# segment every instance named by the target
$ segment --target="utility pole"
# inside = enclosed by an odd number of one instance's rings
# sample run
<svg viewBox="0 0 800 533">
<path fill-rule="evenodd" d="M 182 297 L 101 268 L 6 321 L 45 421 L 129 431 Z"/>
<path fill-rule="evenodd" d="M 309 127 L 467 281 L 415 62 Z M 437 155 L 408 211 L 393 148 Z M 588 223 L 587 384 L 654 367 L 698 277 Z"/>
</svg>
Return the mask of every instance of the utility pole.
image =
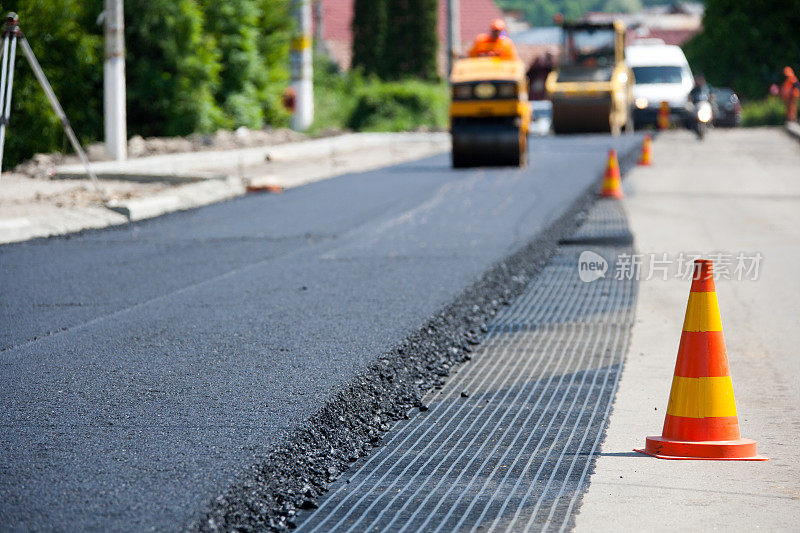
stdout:
<svg viewBox="0 0 800 533">
<path fill-rule="evenodd" d="M 292 4 L 294 17 L 296 22 L 296 34 L 291 43 L 291 84 L 295 97 L 295 107 L 291 122 L 292 129 L 299 131 L 305 131 L 311 126 L 314 117 L 313 86 L 312 41 L 312 13 L 311 0 L 293 0 Z"/>
<path fill-rule="evenodd" d="M 461 42 L 460 19 L 460 0 L 447 0 L 448 31 L 448 75 L 452 70 L 454 58 L 460 55 Z"/>
<path fill-rule="evenodd" d="M 105 34 L 104 91 L 104 121 L 105 145 L 107 153 L 116 160 L 125 160 L 127 156 L 126 99 L 125 67 L 124 18 L 123 0 L 105 0 L 104 20 Z"/>
</svg>

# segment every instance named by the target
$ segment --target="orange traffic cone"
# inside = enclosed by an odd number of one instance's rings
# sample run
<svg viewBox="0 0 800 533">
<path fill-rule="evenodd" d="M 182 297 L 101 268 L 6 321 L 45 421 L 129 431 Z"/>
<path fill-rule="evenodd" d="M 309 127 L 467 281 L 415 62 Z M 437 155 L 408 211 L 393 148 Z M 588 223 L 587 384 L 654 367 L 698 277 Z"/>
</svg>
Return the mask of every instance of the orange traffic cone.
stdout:
<svg viewBox="0 0 800 533">
<path fill-rule="evenodd" d="M 713 277 L 713 261 L 700 259 L 694 262 L 694 273 L 663 430 L 662 436 L 647 436 L 645 448 L 636 451 L 664 459 L 748 460 L 768 460 L 757 454 L 757 444 L 755 440 L 741 438 Z"/>
<path fill-rule="evenodd" d="M 621 185 L 621 179 L 618 161 L 616 151 L 613 149 L 609 149 L 608 161 L 604 177 L 603 188 L 601 192 L 601 197 L 604 197 L 620 199 L 624 197 Z"/>
<path fill-rule="evenodd" d="M 657 126 L 659 130 L 665 130 L 670 128 L 670 110 L 668 102 L 662 101 L 658 111 L 657 118 Z"/>
<path fill-rule="evenodd" d="M 652 166 L 652 139 L 650 133 L 646 134 L 643 142 L 641 155 L 638 164 L 644 166 Z"/>
</svg>

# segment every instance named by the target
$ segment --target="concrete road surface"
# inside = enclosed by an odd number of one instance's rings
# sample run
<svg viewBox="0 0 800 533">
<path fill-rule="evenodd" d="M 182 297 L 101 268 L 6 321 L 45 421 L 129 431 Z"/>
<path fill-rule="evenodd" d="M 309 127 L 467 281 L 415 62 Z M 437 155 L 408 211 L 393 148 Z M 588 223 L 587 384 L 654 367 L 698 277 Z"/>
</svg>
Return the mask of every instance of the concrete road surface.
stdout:
<svg viewBox="0 0 800 533">
<path fill-rule="evenodd" d="M 530 168 L 451 171 L 446 155 L 335 179 L 272 196 L 252 196 L 125 227 L 0 247 L 3 298 L 0 307 L 0 368 L 0 523 L 19 529 L 112 530 L 176 529 L 189 523 L 246 468 L 258 462 L 286 433 L 319 408 L 331 392 L 349 381 L 378 355 L 405 338 L 491 266 L 526 243 L 561 214 L 601 174 L 609 146 L 625 154 L 640 139 L 587 136 L 533 141 Z"/>
<path fill-rule="evenodd" d="M 659 137 L 654 146 L 654 167 L 633 170 L 626 181 L 628 218 L 640 253 L 644 254 L 636 322 L 632 334 L 632 343 L 600 458 L 575 524 L 578 531 L 692 531 L 717 529 L 727 531 L 799 531 L 800 514 L 800 284 L 800 144 L 778 129 L 742 130 L 713 130 L 701 144 L 687 132 L 670 132 Z M 660 262 L 650 280 L 649 254 L 661 261 L 665 252 L 673 263 L 683 252 L 717 259 L 717 274 L 727 261 L 732 279 L 718 279 L 717 290 L 742 436 L 758 440 L 759 452 L 772 458 L 765 462 L 669 461 L 652 458 L 630 451 L 645 444 L 645 436 L 661 434 L 690 283 L 670 273 L 664 282 Z M 736 270 L 740 253 L 749 258 L 761 253 L 760 270 L 738 280 Z"/>
</svg>

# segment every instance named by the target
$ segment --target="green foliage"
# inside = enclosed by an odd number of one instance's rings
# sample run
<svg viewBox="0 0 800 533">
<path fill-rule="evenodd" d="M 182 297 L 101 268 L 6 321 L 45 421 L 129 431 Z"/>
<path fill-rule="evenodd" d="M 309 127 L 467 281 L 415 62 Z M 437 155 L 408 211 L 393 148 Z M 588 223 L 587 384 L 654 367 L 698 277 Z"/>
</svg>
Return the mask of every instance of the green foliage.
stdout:
<svg viewBox="0 0 800 533">
<path fill-rule="evenodd" d="M 386 45 L 384 49 L 384 66 L 383 77 L 387 79 L 397 79 L 403 77 L 416 77 L 427 80 L 438 80 L 437 57 L 438 45 L 437 26 L 438 4 L 437 0 L 390 0 L 387 13 L 388 25 L 386 33 Z"/>
<path fill-rule="evenodd" d="M 3 0 L 0 4 L 0 13 L 15 12 L 20 16 L 20 25 L 78 137 L 85 142 L 101 136 L 103 129 L 102 106 L 102 81 L 103 45 L 101 29 L 95 22 L 98 13 L 87 2 L 76 0 L 29 0 L 13 1 Z M 65 138 L 62 128 L 18 46 L 16 57 L 10 123 L 7 129 L 3 168 L 8 168 L 37 152 L 62 148 Z"/>
<path fill-rule="evenodd" d="M 447 124 L 447 114 L 448 94 L 445 85 L 413 80 L 406 80 L 401 82 L 378 82 L 368 83 L 355 92 L 355 104 L 347 123 L 348 128 L 359 131 L 406 131 L 416 129 L 420 127 L 441 128 Z"/>
<path fill-rule="evenodd" d="M 196 131 L 209 132 L 223 124 L 223 113 L 213 98 L 220 85 L 221 55 L 213 38 L 204 31 L 205 18 L 200 5 L 194 0 L 125 0 L 126 21 L 127 75 L 128 127 L 130 132 L 145 135 L 183 135 Z"/>
<path fill-rule="evenodd" d="M 289 119 L 280 102 L 280 96 L 288 81 L 288 50 L 292 24 L 287 0 L 125 0 L 127 109 L 129 135 L 163 136 L 212 131 L 220 127 L 283 125 Z M 20 15 L 21 26 L 79 138 L 85 143 L 103 138 L 103 27 L 96 22 L 103 5 L 99 0 L 0 0 L 0 12 L 15 11 Z M 64 133 L 24 59 L 18 50 L 10 127 L 8 131 L 4 166 L 9 167 L 37 152 L 60 150 L 64 144 Z"/>
<path fill-rule="evenodd" d="M 732 87 L 745 98 L 759 98 L 765 95 L 770 83 L 783 81 L 781 73 L 784 66 L 789 65 L 797 69 L 800 61 L 800 39 L 798 33 L 800 26 L 800 11 L 796 3 L 783 0 L 757 0 L 746 2 L 734 0 L 707 0 L 703 31 L 683 47 L 693 68 L 704 71 L 709 82 L 715 85 Z"/>
<path fill-rule="evenodd" d="M 283 126 L 288 124 L 289 115 L 283 107 L 281 100 L 281 96 L 289 81 L 289 47 L 291 35 L 294 26 L 290 11 L 290 0 L 259 0 L 261 14 L 258 40 L 261 59 L 267 70 L 267 81 L 264 94 L 264 114 L 265 123 L 275 126 Z"/>
<path fill-rule="evenodd" d="M 366 74 L 379 74 L 384 70 L 383 58 L 386 41 L 387 25 L 387 0 L 355 0 L 354 7 L 354 14 L 351 27 L 353 36 L 352 53 L 353 51 L 352 64 L 354 68 L 361 68 Z"/>
<path fill-rule="evenodd" d="M 312 132 L 330 129 L 351 129 L 363 131 L 406 131 L 421 128 L 442 129 L 447 128 L 449 95 L 446 83 L 411 80 L 388 82 L 382 81 L 376 76 L 365 76 L 359 69 L 346 73 L 340 73 L 329 59 L 319 56 L 315 62 L 315 121 Z"/>
<path fill-rule="evenodd" d="M 279 96 L 288 77 L 288 47 L 290 23 L 288 0 L 229 0 L 222 2 L 215 0 L 201 0 L 206 20 L 206 33 L 214 38 L 220 57 L 220 84 L 214 92 L 214 100 L 221 105 L 224 115 L 221 125 L 228 128 L 242 126 L 259 129 L 267 121 L 272 123 L 285 121 L 286 117 L 279 103 Z M 262 36 L 266 36 L 270 43 L 262 44 Z"/>
<path fill-rule="evenodd" d="M 782 125 L 785 121 L 785 107 L 781 98 L 776 96 L 770 96 L 762 100 L 746 102 L 742 105 L 742 124 L 747 127 L 773 125 Z"/>
<path fill-rule="evenodd" d="M 432 81 L 438 80 L 437 65 L 438 42 L 437 29 L 438 0 L 356 0 L 354 5 L 353 32 L 353 66 L 360 69 L 367 74 L 376 74 L 385 79 L 397 79 L 411 77 Z"/>
<path fill-rule="evenodd" d="M 317 133 L 323 130 L 332 129 L 344 129 L 354 104 L 353 94 L 359 84 L 365 81 L 358 68 L 348 73 L 341 73 L 335 63 L 327 55 L 319 54 L 314 57 L 314 89 L 315 113 L 314 122 L 311 128 L 311 133 Z"/>
</svg>

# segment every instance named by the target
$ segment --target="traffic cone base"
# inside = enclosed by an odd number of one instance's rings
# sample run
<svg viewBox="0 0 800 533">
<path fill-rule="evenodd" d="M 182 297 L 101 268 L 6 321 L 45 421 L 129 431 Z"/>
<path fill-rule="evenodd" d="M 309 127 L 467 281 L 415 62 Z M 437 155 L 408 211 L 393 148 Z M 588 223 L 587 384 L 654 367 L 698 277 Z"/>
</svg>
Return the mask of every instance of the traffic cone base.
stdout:
<svg viewBox="0 0 800 533">
<path fill-rule="evenodd" d="M 732 382 L 730 375 L 713 275 L 713 263 L 708 260 L 695 260 L 694 272 L 663 429 L 661 436 L 647 436 L 645 448 L 634 451 L 664 459 L 741 460 L 764 461 L 766 457 L 757 455 L 757 441 L 741 438 Z"/>
<path fill-rule="evenodd" d="M 608 198 L 620 199 L 624 198 L 624 194 L 623 194 L 619 180 L 613 180 L 605 179 L 604 182 L 603 189 L 601 193 L 601 197 Z"/>
<path fill-rule="evenodd" d="M 650 134 L 646 134 L 643 142 L 641 155 L 638 164 L 642 166 L 652 166 L 652 139 Z"/>
<path fill-rule="evenodd" d="M 661 436 L 647 436 L 645 449 L 635 449 L 635 451 L 661 459 L 684 460 L 728 460 L 751 461 L 765 461 L 769 458 L 757 454 L 757 444 L 755 440 L 747 439 L 739 439 L 727 441 L 682 441 L 665 438 Z"/>
<path fill-rule="evenodd" d="M 621 184 L 621 178 L 616 150 L 612 149 L 609 152 L 606 170 L 604 176 L 603 187 L 600 196 L 606 198 L 622 199 L 624 196 Z"/>
</svg>

